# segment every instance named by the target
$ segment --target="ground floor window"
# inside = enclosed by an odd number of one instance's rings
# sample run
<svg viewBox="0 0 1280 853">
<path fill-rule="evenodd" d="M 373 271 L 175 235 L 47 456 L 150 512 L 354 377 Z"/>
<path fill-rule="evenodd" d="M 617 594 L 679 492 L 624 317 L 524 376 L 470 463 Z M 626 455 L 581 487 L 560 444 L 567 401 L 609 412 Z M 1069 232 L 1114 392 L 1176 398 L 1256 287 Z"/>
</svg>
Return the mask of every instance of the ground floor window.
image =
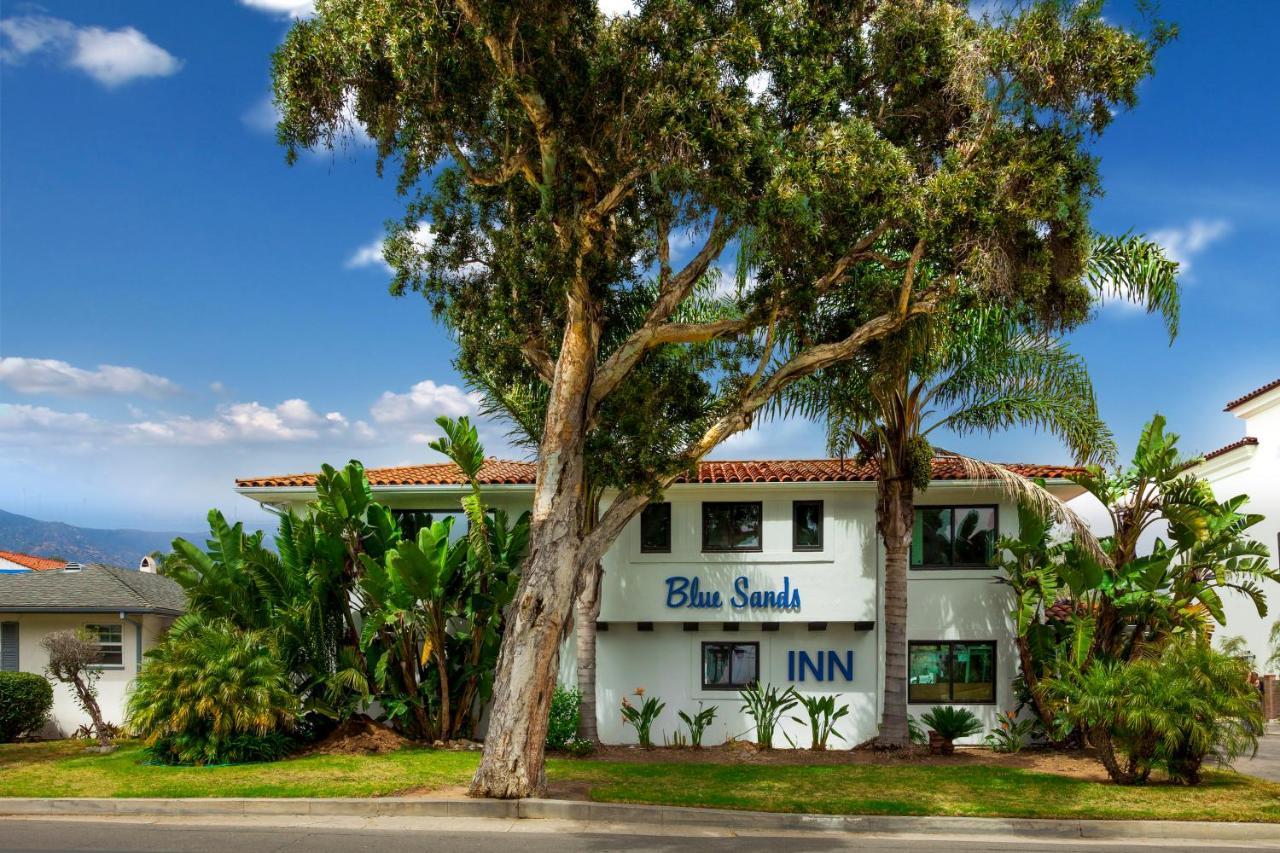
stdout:
<svg viewBox="0 0 1280 853">
<path fill-rule="evenodd" d="M 937 703 L 992 703 L 996 701 L 995 691 L 996 647 L 994 641 L 914 641 L 909 643 L 909 702 L 922 704 Z"/>
<path fill-rule="evenodd" d="M 759 675 L 759 642 L 703 642 L 702 647 L 702 686 L 704 690 L 737 690 L 757 683 Z"/>
<path fill-rule="evenodd" d="M 92 624 L 85 627 L 92 637 L 100 653 L 99 666 L 123 666 L 123 626 L 119 624 Z"/>
</svg>

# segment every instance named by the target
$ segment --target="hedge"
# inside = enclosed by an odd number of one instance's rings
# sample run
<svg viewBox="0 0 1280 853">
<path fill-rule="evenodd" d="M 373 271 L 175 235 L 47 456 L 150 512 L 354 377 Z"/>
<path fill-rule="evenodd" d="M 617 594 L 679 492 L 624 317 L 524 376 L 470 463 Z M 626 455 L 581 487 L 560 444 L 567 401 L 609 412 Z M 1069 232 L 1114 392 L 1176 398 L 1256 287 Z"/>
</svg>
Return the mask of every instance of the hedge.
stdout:
<svg viewBox="0 0 1280 853">
<path fill-rule="evenodd" d="M 24 672 L 0 672 L 0 742 L 9 742 L 43 727 L 53 703 L 53 691 L 49 682 L 42 676 Z"/>
</svg>

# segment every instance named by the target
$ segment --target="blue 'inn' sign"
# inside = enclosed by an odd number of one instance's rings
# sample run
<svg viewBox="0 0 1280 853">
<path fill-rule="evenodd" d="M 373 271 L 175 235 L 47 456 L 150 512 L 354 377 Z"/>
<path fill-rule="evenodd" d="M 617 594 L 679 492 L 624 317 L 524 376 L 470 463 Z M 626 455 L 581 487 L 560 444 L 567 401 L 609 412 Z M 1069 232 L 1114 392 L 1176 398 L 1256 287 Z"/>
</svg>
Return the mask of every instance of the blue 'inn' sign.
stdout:
<svg viewBox="0 0 1280 853">
<path fill-rule="evenodd" d="M 781 590 L 751 590 L 747 576 L 739 576 L 734 580 L 733 591 L 728 600 L 731 607 L 739 610 L 747 608 L 771 610 L 798 610 L 801 605 L 799 590 L 790 586 L 789 577 L 783 577 Z M 673 608 L 718 609 L 724 604 L 720 590 L 702 590 L 699 577 L 672 576 L 666 579 L 667 588 L 666 607 Z"/>
</svg>

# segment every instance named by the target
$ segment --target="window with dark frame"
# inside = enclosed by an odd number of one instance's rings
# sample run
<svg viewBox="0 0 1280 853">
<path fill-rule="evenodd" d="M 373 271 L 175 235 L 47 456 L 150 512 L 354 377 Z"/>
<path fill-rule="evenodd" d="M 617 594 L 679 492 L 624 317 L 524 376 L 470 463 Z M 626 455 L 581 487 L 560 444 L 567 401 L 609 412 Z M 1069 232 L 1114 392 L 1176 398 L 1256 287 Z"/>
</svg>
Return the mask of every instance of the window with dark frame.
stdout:
<svg viewBox="0 0 1280 853">
<path fill-rule="evenodd" d="M 821 551 L 823 547 L 823 500 L 807 500 L 805 501 L 793 501 L 793 551 Z"/>
<path fill-rule="evenodd" d="M 909 645 L 908 676 L 908 702 L 914 704 L 995 704 L 996 643 L 992 641 L 911 641 Z"/>
<path fill-rule="evenodd" d="M 995 544 L 998 538 L 998 508 L 994 505 L 959 505 L 955 506 L 916 506 L 910 556 L 912 568 L 963 568 L 988 566 L 995 555 Z"/>
<path fill-rule="evenodd" d="M 755 684 L 759 678 L 759 642 L 703 642 L 701 646 L 702 652 L 702 690 L 738 690 Z"/>
<path fill-rule="evenodd" d="M 762 552 L 762 502 L 703 502 L 702 507 L 702 552 Z"/>
<path fill-rule="evenodd" d="M 447 518 L 453 518 L 453 524 L 448 538 L 451 543 L 465 537 L 469 528 L 469 522 L 461 507 L 449 509 L 391 509 L 392 514 L 400 528 L 402 537 L 410 541 L 416 541 L 419 531 L 425 527 L 429 527 L 434 523 L 443 521 Z"/>
<path fill-rule="evenodd" d="M 91 624 L 86 626 L 87 632 L 92 635 L 93 641 L 99 653 L 99 659 L 96 665 L 106 667 L 123 666 L 123 624 Z"/>
<path fill-rule="evenodd" d="M 650 503 L 641 512 L 641 553 L 671 553 L 671 507 L 670 503 Z"/>
</svg>

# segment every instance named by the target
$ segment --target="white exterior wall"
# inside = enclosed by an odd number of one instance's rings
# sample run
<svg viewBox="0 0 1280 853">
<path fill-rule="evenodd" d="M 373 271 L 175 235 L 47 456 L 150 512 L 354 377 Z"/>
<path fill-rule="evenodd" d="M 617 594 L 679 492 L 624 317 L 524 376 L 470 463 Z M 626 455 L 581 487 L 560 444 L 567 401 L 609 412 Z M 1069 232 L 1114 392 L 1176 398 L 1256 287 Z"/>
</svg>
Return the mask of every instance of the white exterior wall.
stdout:
<svg viewBox="0 0 1280 853">
<path fill-rule="evenodd" d="M 63 630 L 76 630 L 91 624 L 122 624 L 123 656 L 122 666 L 100 666 L 101 675 L 97 683 L 99 705 L 106 721 L 119 725 L 125 722 L 128 690 L 138 671 L 140 630 L 142 654 L 155 645 L 172 620 L 150 615 L 130 615 L 123 620 L 118 613 L 5 613 L 0 610 L 0 621 L 15 621 L 19 623 L 19 670 L 44 676 L 49 657 L 39 643 L 46 635 Z M 63 737 L 71 735 L 80 725 L 89 725 L 89 717 L 80 709 L 73 687 L 53 681 L 54 701 L 49 723 L 41 733 L 44 737 Z"/>
<path fill-rule="evenodd" d="M 672 506 L 672 545 L 670 554 L 641 554 L 639 518 L 629 523 L 605 557 L 600 622 L 608 626 L 597 634 L 598 729 L 605 743 L 635 743 L 634 729 L 622 723 L 619 706 L 637 687 L 667 703 L 651 734 L 657 744 L 682 727 L 676 713 L 715 704 L 718 716 L 704 738 L 708 746 L 729 738 L 752 739 L 754 731 L 736 692 L 701 689 L 701 643 L 713 641 L 759 642 L 761 682 L 809 693 L 834 692 L 851 713 L 837 725 L 845 740 L 831 745 L 852 746 L 877 736 L 881 707 L 883 640 L 883 554 L 874 524 L 875 483 L 770 483 L 745 485 L 675 485 L 664 496 Z M 1009 614 L 1012 602 L 1007 588 L 994 582 L 997 568 L 909 570 L 908 639 L 918 641 L 996 641 L 996 703 L 965 705 L 990 729 L 1001 711 L 1015 708 L 1011 685 L 1019 670 Z M 762 551 L 724 554 L 701 552 L 701 506 L 704 501 L 761 501 L 763 512 Z M 999 534 L 1016 532 L 1017 512 L 993 487 L 939 481 L 917 496 L 917 505 L 997 505 Z M 817 683 L 788 672 L 788 652 L 853 654 L 853 677 Z M 792 552 L 792 501 L 822 499 L 825 521 L 822 551 Z M 455 507 L 463 491 L 455 488 L 375 489 L 377 499 L 395 508 L 438 509 Z M 785 582 L 801 596 L 798 609 L 734 608 L 729 601 L 737 577 L 746 577 L 750 590 L 780 590 Z M 720 608 L 667 607 L 667 577 L 698 577 L 703 591 L 721 591 Z M 530 487 L 487 487 L 485 500 L 515 515 L 531 506 Z M 309 490 L 263 490 L 250 496 L 301 512 L 313 495 Z M 563 644 L 558 673 L 563 684 L 576 685 L 573 637 Z M 798 746 L 808 746 L 808 727 L 786 720 L 774 743 L 786 747 L 785 731 Z M 909 706 L 917 718 L 936 703 Z M 1057 485 L 1052 490 L 1077 494 L 1077 487 Z M 810 630 L 809 623 L 827 623 L 825 630 Z M 764 631 L 762 623 L 778 623 L 777 630 Z M 684 623 L 699 623 L 698 631 L 685 630 Z M 652 630 L 640 630 L 637 623 L 652 623 Z M 725 622 L 739 626 L 737 631 L 725 631 Z M 788 714 L 804 718 L 801 707 Z"/>
<path fill-rule="evenodd" d="M 1219 502 L 1240 494 L 1249 495 L 1249 501 L 1240 511 L 1264 515 L 1263 521 L 1249 530 L 1249 535 L 1271 549 L 1271 567 L 1280 567 L 1280 389 L 1276 389 L 1237 408 L 1233 413 L 1245 421 L 1245 434 L 1259 440 L 1256 445 L 1246 445 L 1210 460 L 1195 469 L 1194 473 L 1208 480 Z M 1268 580 L 1262 584 L 1269 606 L 1268 616 L 1260 617 L 1250 598 L 1238 593 L 1227 593 L 1222 597 L 1226 623 L 1218 629 L 1218 636 L 1244 636 L 1257 667 L 1262 670 L 1271 654 L 1268 639 L 1272 624 L 1280 618 L 1280 584 Z"/>
</svg>

